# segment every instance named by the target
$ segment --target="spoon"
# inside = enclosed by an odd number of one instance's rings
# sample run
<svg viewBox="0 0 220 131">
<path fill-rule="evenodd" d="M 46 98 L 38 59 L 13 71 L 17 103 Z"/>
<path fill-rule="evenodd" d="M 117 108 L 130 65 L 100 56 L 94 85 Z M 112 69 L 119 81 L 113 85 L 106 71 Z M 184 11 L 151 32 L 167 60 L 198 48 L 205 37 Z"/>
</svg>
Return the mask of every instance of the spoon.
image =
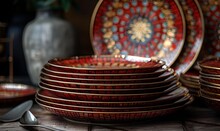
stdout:
<svg viewBox="0 0 220 131">
<path fill-rule="evenodd" d="M 22 115 L 32 107 L 33 103 L 33 102 L 32 100 L 28 100 L 28 101 L 22 103 L 18 105 L 6 113 L 0 116 L 0 122 L 10 122 L 18 120 L 22 117 Z"/>
<path fill-rule="evenodd" d="M 39 127 L 48 129 L 52 131 L 65 131 L 60 129 L 59 129 L 44 125 L 40 125 L 38 122 L 37 118 L 29 111 L 26 111 L 22 117 L 21 117 L 20 121 L 21 125 L 19 126 L 26 127 Z"/>
</svg>

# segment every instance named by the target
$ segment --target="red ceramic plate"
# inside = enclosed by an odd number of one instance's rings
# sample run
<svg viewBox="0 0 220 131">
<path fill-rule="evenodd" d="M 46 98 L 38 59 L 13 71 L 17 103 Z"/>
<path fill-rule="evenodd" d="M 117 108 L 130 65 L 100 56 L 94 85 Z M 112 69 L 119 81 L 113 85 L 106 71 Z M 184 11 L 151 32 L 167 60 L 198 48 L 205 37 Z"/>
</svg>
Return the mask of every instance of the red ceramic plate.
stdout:
<svg viewBox="0 0 220 131">
<path fill-rule="evenodd" d="M 155 1 L 151 0 L 147 1 L 141 0 L 130 0 L 126 1 L 110 0 L 100 0 L 97 5 L 93 13 L 90 26 L 90 31 L 91 41 L 95 54 L 99 55 L 104 54 L 121 55 L 133 55 L 145 57 L 154 57 L 162 59 L 166 62 L 168 66 L 172 65 L 179 55 L 184 43 L 185 37 L 185 21 L 183 13 L 179 5 L 177 0 L 169 0 Z"/>
<path fill-rule="evenodd" d="M 198 63 L 200 67 L 202 72 L 209 74 L 220 75 L 220 58 L 218 57 L 214 57 L 210 58 L 203 60 Z"/>
<path fill-rule="evenodd" d="M 89 122 L 110 123 L 109 122 L 112 124 L 115 123 L 119 124 L 119 122 L 136 122 L 139 120 L 144 120 L 148 119 L 149 120 L 153 118 L 156 118 L 174 113 L 187 106 L 191 103 L 192 103 L 193 99 L 190 99 L 188 102 L 180 106 L 155 110 L 141 111 L 122 112 L 100 112 L 86 111 L 82 111 L 72 110 L 54 107 L 55 106 L 50 106 L 40 103 L 38 103 L 40 107 L 44 108 L 44 109 L 53 113 L 60 116 L 65 117 L 69 119 L 80 121 Z"/>
<path fill-rule="evenodd" d="M 133 83 L 115 84 L 111 84 L 93 83 L 85 83 L 71 82 L 67 82 L 55 80 L 44 78 L 41 77 L 40 81 L 44 83 L 50 84 L 53 85 L 68 87 L 73 88 L 77 88 L 94 89 L 129 89 L 146 88 L 151 88 L 161 86 L 162 84 L 165 85 L 172 83 L 173 81 L 177 81 L 178 79 L 178 78 L 177 74 L 173 74 L 175 75 L 172 75 L 166 79 L 162 81 L 153 82 L 143 83 Z"/>
<path fill-rule="evenodd" d="M 57 58 L 48 61 L 49 68 L 52 70 L 67 72 L 72 73 L 77 73 L 96 74 L 117 74 L 136 73 L 153 72 L 161 68 L 165 63 L 164 61 L 141 57 L 135 56 L 129 56 L 117 55 L 113 56 L 109 55 L 102 55 L 100 56 L 89 56 L 73 57 L 65 59 L 55 59 Z"/>
<path fill-rule="evenodd" d="M 35 100 L 39 103 L 41 103 L 49 106 L 53 106 L 59 108 L 72 110 L 85 111 L 103 112 L 120 112 L 141 111 L 154 110 L 158 109 L 169 108 L 182 105 L 189 101 L 190 97 L 190 94 L 189 96 L 185 96 L 179 99 L 178 100 L 171 103 L 169 103 L 158 105 L 152 105 L 144 106 L 136 107 L 138 106 L 132 107 L 99 107 L 81 106 L 65 104 L 58 103 L 45 100 L 41 99 L 40 97 L 36 96 Z"/>
<path fill-rule="evenodd" d="M 151 100 L 146 101 L 142 100 L 136 101 L 116 102 L 109 102 L 103 101 L 105 102 L 99 101 L 86 101 L 72 100 L 58 97 L 51 92 L 47 90 L 43 90 L 43 89 L 38 91 L 37 96 L 42 99 L 48 101 L 62 104 L 75 105 L 80 106 L 103 107 L 130 107 L 137 106 L 135 107 L 141 106 L 145 106 L 160 105 L 174 102 L 181 98 L 185 96 L 188 96 L 189 91 L 185 88 L 177 88 L 177 89 L 173 91 L 168 94 L 158 98 L 150 101 Z"/>
<path fill-rule="evenodd" d="M 23 101 L 28 99 L 33 98 L 34 94 L 35 94 L 36 90 L 35 88 L 28 85 L 21 84 L 9 83 L 3 83 L 1 84 L 0 85 L 0 103 L 2 103 L 6 105 L 11 103 L 15 103 Z"/>
<path fill-rule="evenodd" d="M 59 97 L 61 97 L 67 99 L 75 100 L 90 101 L 125 101 L 129 101 L 146 100 L 152 100 L 160 97 L 164 95 L 166 95 L 180 87 L 176 85 L 175 85 L 170 87 L 169 87 L 165 90 L 161 92 L 162 91 L 147 93 L 140 93 L 122 94 L 111 94 L 89 93 L 83 93 L 70 91 L 66 91 L 57 89 L 53 89 L 41 86 L 40 88 L 46 90 L 47 90 Z"/>
<path fill-rule="evenodd" d="M 203 44 L 205 48 L 204 49 L 204 54 L 200 54 L 202 55 L 201 57 L 203 58 L 208 56 L 209 55 L 216 56 L 220 57 L 220 21 L 219 23 L 220 17 L 220 1 L 218 0 L 198 0 L 203 12 L 205 21 L 205 30 L 206 32 L 204 44 Z"/>
<path fill-rule="evenodd" d="M 128 79 L 87 79 L 79 78 L 65 77 L 61 77 L 56 75 L 52 75 L 45 73 L 42 71 L 40 75 L 41 78 L 51 79 L 52 80 L 56 80 L 64 82 L 68 82 L 85 83 L 93 83 L 110 84 L 114 84 L 137 83 L 142 83 L 157 82 L 162 81 L 173 75 L 174 75 L 174 70 L 170 68 L 166 71 L 166 72 L 159 76 L 155 77 L 149 77 L 137 79 L 129 79 L 129 82 Z"/>
<path fill-rule="evenodd" d="M 179 0 L 179 1 L 184 13 L 186 21 L 186 39 L 182 50 L 178 58 L 172 66 L 172 68 L 174 68 L 178 74 L 187 72 L 194 63 L 198 56 L 200 52 L 203 42 L 205 30 L 204 24 L 204 20 L 202 12 L 200 8 L 200 6 L 197 0 Z"/>
<path fill-rule="evenodd" d="M 46 64 L 42 70 L 42 72 L 44 72 L 48 74 L 54 75 L 62 77 L 76 78 L 91 79 L 136 79 L 150 77 L 155 77 L 160 75 L 164 73 L 168 69 L 167 66 L 162 66 L 164 67 L 153 72 L 141 73 L 134 73 L 118 74 L 92 74 L 76 73 L 72 73 L 60 71 L 55 70 L 51 69 L 50 68 L 49 70 L 50 66 Z"/>
</svg>

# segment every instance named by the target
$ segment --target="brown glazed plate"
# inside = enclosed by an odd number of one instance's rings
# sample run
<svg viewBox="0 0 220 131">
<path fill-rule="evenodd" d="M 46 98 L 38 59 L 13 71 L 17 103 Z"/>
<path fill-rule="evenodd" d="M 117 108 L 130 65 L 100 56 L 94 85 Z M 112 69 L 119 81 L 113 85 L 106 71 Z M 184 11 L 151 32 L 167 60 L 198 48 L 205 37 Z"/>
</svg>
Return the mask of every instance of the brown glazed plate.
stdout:
<svg viewBox="0 0 220 131">
<path fill-rule="evenodd" d="M 135 107 L 142 106 L 148 106 L 157 105 L 161 105 L 174 102 L 185 96 L 189 96 L 189 91 L 185 88 L 177 88 L 177 89 L 165 95 L 153 100 L 149 100 L 143 101 L 145 100 L 133 101 L 117 102 L 95 101 L 88 101 L 72 100 L 58 97 L 54 94 L 51 92 L 47 90 L 39 90 L 36 95 L 38 97 L 42 99 L 47 101 L 52 102 L 63 104 L 73 105 L 82 106 L 101 107 L 130 107 L 137 106 Z"/>
<path fill-rule="evenodd" d="M 199 62 L 198 63 L 199 67 L 200 67 L 202 72 L 209 74 L 211 74 L 220 75 L 220 61 L 219 57 L 214 57 L 206 59 L 205 59 Z"/>
<path fill-rule="evenodd" d="M 1 83 L 0 86 L 0 103 L 3 103 L 5 105 L 7 104 L 20 102 L 28 99 L 34 98 L 35 92 L 36 94 L 36 89 L 34 87 L 27 85 L 23 84 L 11 83 Z"/>
<path fill-rule="evenodd" d="M 57 96 L 60 97 L 73 100 L 91 101 L 129 101 L 146 100 L 152 100 L 160 97 L 164 95 L 168 94 L 173 91 L 180 87 L 174 85 L 165 90 L 161 92 L 162 91 L 147 93 L 141 93 L 123 94 L 109 94 L 91 93 L 83 93 L 70 91 L 66 91 L 54 89 L 52 89 L 44 87 L 39 87 L 42 89 L 47 90 L 51 92 Z"/>
<path fill-rule="evenodd" d="M 162 81 L 173 75 L 174 75 L 174 70 L 170 68 L 165 72 L 159 76 L 155 77 L 149 77 L 143 78 L 131 79 L 127 80 L 129 79 L 86 79 L 80 78 L 64 77 L 60 76 L 52 75 L 45 73 L 42 71 L 40 75 L 41 78 L 44 78 L 54 80 L 65 82 L 69 82 L 84 83 L 94 83 L 111 84 L 115 84 L 132 83 L 147 83 L 151 82 Z"/>
<path fill-rule="evenodd" d="M 96 6 L 93 13 L 90 26 L 90 31 L 91 41 L 95 54 L 100 55 L 104 55 L 108 54 L 113 55 L 135 55 L 143 57 L 155 57 L 159 59 L 163 59 L 167 64 L 168 66 L 172 65 L 179 55 L 184 43 L 185 39 L 185 19 L 181 8 L 177 0 L 165 0 L 155 1 L 151 0 L 147 1 L 141 0 L 129 0 L 125 1 L 111 0 L 110 1 L 100 0 Z"/>
<path fill-rule="evenodd" d="M 140 111 L 120 112 L 102 112 L 86 111 L 72 110 L 55 107 L 51 105 L 51 106 L 46 105 L 38 102 L 38 105 L 44 109 L 51 112 L 52 113 L 60 116 L 65 117 L 69 119 L 74 120 L 85 122 L 89 122 L 108 123 L 117 123 L 117 124 L 125 122 L 132 122 L 142 120 L 149 120 L 155 118 L 161 117 L 167 115 L 172 114 L 187 106 L 192 103 L 193 99 L 191 98 L 189 101 L 184 104 L 179 106 L 175 106 L 170 108 L 166 108 L 155 110 Z"/>
<path fill-rule="evenodd" d="M 141 83 L 132 83 L 116 84 L 112 84 L 94 83 L 86 83 L 70 82 L 66 82 L 55 80 L 44 78 L 41 77 L 40 79 L 40 83 L 41 82 L 48 84 L 59 86 L 69 87 L 74 88 L 79 88 L 102 89 L 126 89 L 143 88 L 151 88 L 160 86 L 161 84 L 165 85 L 169 84 L 174 81 L 177 81 L 178 79 L 178 78 L 177 74 L 175 74 L 171 76 L 162 81 L 151 82 Z"/>
<path fill-rule="evenodd" d="M 159 76 L 165 72 L 166 70 L 167 72 L 168 67 L 164 65 L 163 67 L 153 72 L 138 73 L 134 73 L 118 74 L 113 74 L 115 73 L 109 74 L 93 74 L 77 73 L 72 73 L 60 71 L 55 70 L 51 69 L 50 70 L 50 65 L 46 64 L 41 71 L 41 72 L 62 77 L 76 78 L 91 79 L 134 79 L 150 77 L 154 77 Z"/>
<path fill-rule="evenodd" d="M 116 56 L 108 55 L 102 55 L 98 56 L 81 56 L 68 58 L 64 59 L 60 59 L 56 58 L 48 61 L 49 69 L 59 71 L 72 73 L 76 73 L 97 74 L 119 74 L 136 73 L 153 72 L 159 69 L 164 65 L 165 65 L 165 62 L 161 60 L 156 60 L 156 59 L 134 56 L 114 55 Z"/>
<path fill-rule="evenodd" d="M 182 105 L 189 101 L 190 97 L 191 96 L 185 96 L 174 102 L 165 104 L 158 105 L 144 106 L 136 107 L 138 106 L 132 107 L 99 107 L 81 106 L 72 105 L 57 103 L 53 102 L 44 100 L 36 96 L 35 100 L 39 103 L 45 104 L 46 105 L 55 107 L 60 108 L 71 110 L 86 111 L 103 112 L 122 112 L 139 111 L 156 110 L 158 109 L 169 108 Z"/>
</svg>

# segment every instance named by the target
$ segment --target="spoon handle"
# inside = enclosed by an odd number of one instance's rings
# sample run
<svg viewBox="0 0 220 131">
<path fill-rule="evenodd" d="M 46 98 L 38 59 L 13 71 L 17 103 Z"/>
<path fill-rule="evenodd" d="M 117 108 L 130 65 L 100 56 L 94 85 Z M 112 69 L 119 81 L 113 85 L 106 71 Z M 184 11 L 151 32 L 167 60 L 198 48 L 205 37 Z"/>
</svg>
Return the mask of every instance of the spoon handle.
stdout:
<svg viewBox="0 0 220 131">
<path fill-rule="evenodd" d="M 25 127 L 39 127 L 51 130 L 52 131 L 66 131 L 64 130 L 58 129 L 53 127 L 42 125 L 31 125 L 27 124 L 29 125 L 24 124 L 20 124 L 20 126 Z"/>
</svg>

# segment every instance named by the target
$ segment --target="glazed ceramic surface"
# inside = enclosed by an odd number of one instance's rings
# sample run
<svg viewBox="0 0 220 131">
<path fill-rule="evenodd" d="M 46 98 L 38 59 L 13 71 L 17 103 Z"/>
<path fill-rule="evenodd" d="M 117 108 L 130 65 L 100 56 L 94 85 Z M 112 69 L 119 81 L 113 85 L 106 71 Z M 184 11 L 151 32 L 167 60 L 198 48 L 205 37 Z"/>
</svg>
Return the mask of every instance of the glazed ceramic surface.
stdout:
<svg viewBox="0 0 220 131">
<path fill-rule="evenodd" d="M 95 54 L 99 55 L 102 54 L 109 54 L 116 55 L 120 54 L 127 55 L 133 55 L 145 57 L 154 57 L 162 59 L 166 62 L 168 66 L 172 65 L 179 55 L 184 43 L 185 37 L 185 20 L 181 9 L 178 3 L 178 1 L 174 0 L 153 1 L 139 0 L 122 1 L 114 0 L 108 1 L 104 0 L 100 0 L 97 5 L 93 13 L 91 22 L 90 29 L 91 40 Z"/>
<path fill-rule="evenodd" d="M 117 55 L 113 56 L 109 55 L 101 55 L 99 56 L 87 56 L 75 57 L 63 59 L 55 59 L 57 58 L 48 61 L 49 68 L 52 70 L 67 72 L 72 73 L 77 73 L 96 74 L 117 74 L 136 73 L 153 72 L 161 68 L 166 63 L 163 61 L 154 59 L 135 56 L 131 56 Z"/>
<path fill-rule="evenodd" d="M 203 15 L 199 4 L 197 0 L 179 0 L 179 2 L 183 10 L 185 16 L 186 24 L 186 39 L 182 50 L 178 58 L 172 66 L 172 68 L 174 68 L 178 74 L 187 72 L 194 63 L 198 56 L 200 52 L 203 42 L 205 32 L 204 21 Z"/>
<path fill-rule="evenodd" d="M 206 34 L 204 44 L 205 48 L 204 52 L 203 57 L 206 57 L 210 55 L 215 56 L 216 56 L 220 57 L 220 21 L 220 1 L 218 0 L 198 0 L 204 15 L 205 23 L 205 28 Z"/>
</svg>

